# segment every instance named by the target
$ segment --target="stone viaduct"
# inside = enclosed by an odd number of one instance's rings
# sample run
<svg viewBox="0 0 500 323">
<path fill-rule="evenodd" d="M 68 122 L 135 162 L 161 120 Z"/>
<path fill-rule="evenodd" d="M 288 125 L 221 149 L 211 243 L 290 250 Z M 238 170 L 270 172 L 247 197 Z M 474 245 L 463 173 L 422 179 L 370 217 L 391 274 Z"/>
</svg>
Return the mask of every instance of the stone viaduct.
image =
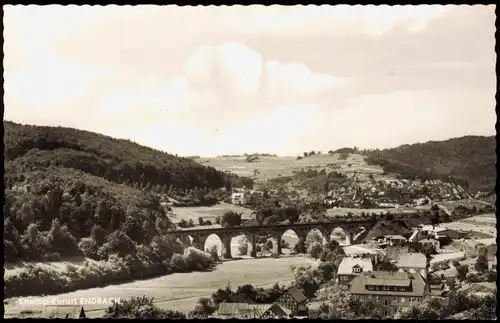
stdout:
<svg viewBox="0 0 500 323">
<path fill-rule="evenodd" d="M 274 249 L 277 254 L 282 254 L 281 243 L 283 234 L 288 230 L 292 230 L 297 236 L 299 240 L 297 246 L 299 253 L 305 253 L 305 240 L 308 234 L 311 230 L 316 229 L 320 231 L 327 242 L 330 241 L 330 237 L 333 230 L 337 228 L 342 228 L 351 243 L 355 244 L 363 241 L 370 230 L 377 222 L 373 220 L 334 220 L 330 222 L 321 222 L 313 223 L 262 225 L 260 226 L 244 226 L 224 228 L 193 229 L 169 231 L 167 234 L 186 242 L 191 236 L 193 245 L 199 249 L 204 250 L 206 241 L 209 236 L 213 234 L 217 235 L 222 243 L 222 256 L 227 259 L 232 258 L 231 251 L 231 239 L 236 236 L 241 235 L 245 235 L 252 246 L 251 251 L 251 256 L 256 258 L 256 235 L 270 235 L 274 240 Z M 353 237 L 357 234 L 356 238 Z"/>
</svg>

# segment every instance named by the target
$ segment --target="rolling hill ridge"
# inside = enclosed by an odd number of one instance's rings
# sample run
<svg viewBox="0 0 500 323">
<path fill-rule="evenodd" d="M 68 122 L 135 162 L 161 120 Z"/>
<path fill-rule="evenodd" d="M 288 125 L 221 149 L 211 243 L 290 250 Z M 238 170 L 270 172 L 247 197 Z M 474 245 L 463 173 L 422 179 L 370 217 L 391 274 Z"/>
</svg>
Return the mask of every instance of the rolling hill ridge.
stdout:
<svg viewBox="0 0 500 323">
<path fill-rule="evenodd" d="M 383 166 L 384 171 L 398 174 L 401 178 L 412 179 L 419 178 L 423 180 L 436 179 L 455 182 L 475 190 L 489 191 L 494 189 L 496 181 L 496 170 L 495 166 L 496 160 L 496 141 L 494 136 L 485 137 L 481 136 L 466 136 L 442 141 L 432 141 L 408 145 L 403 145 L 396 148 L 365 152 L 367 164 Z"/>
</svg>

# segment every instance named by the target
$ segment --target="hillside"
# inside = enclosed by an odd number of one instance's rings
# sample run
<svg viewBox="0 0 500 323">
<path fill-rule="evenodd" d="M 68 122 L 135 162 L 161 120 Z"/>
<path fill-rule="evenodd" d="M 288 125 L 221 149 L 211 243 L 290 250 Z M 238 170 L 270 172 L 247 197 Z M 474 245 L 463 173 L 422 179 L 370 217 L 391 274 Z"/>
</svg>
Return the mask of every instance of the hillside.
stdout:
<svg viewBox="0 0 500 323">
<path fill-rule="evenodd" d="M 30 261 L 51 260 L 83 255 L 95 259 L 106 259 L 111 254 L 125 249 L 130 254 L 138 245 L 149 245 L 155 239 L 159 239 L 164 231 L 174 226 L 167 215 L 168 210 L 161 205 L 159 195 L 152 192 L 168 192 L 187 200 L 198 201 L 217 200 L 221 187 L 245 184 L 245 179 L 233 174 L 218 171 L 211 167 L 206 167 L 188 159 L 178 157 L 136 144 L 130 141 L 114 139 L 103 135 L 69 128 L 26 126 L 4 121 L 5 164 L 4 245 L 5 259 L 9 261 L 26 260 Z"/>
<path fill-rule="evenodd" d="M 5 191 L 4 218 L 4 229 L 5 259 L 10 261 L 23 260 L 56 260 L 60 257 L 69 257 L 82 255 L 86 250 L 77 246 L 85 238 L 92 237 L 96 242 L 94 254 L 86 254 L 95 258 L 107 258 L 107 251 L 97 257 L 97 249 L 104 244 L 110 233 L 119 230 L 126 234 L 125 243 L 131 240 L 134 244 L 150 243 L 152 239 L 173 226 L 159 200 L 155 195 L 123 185 L 116 184 L 100 178 L 72 169 L 50 167 L 43 170 L 29 171 L 17 176 L 18 181 Z M 7 167 L 6 172 L 12 171 Z"/>
<path fill-rule="evenodd" d="M 239 184 L 243 180 L 234 175 L 218 171 L 214 168 L 201 165 L 187 158 L 182 158 L 150 148 L 125 140 L 116 139 L 96 133 L 68 128 L 22 125 L 6 121 L 4 127 L 5 161 L 23 170 L 34 169 L 41 169 L 50 166 L 78 169 L 93 175 L 104 178 L 117 183 L 131 184 L 141 187 L 154 187 L 167 188 L 171 186 L 178 189 L 209 188 L 214 189 L 234 184 Z"/>
<path fill-rule="evenodd" d="M 496 156 L 495 152 L 496 146 L 495 137 L 467 136 L 443 141 L 432 141 L 409 145 L 404 145 L 391 149 L 373 151 L 366 153 L 367 164 L 383 166 L 384 171 L 399 174 L 402 178 L 411 179 L 419 178 L 424 180 L 433 179 L 450 180 L 475 190 L 494 190 L 496 178 Z"/>
</svg>

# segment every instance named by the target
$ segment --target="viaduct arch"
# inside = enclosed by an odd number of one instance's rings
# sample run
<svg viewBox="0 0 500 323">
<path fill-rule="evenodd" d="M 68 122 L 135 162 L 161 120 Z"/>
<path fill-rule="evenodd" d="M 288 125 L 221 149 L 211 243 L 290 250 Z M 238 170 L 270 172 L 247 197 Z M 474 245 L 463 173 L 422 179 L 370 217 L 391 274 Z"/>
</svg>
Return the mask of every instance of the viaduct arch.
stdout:
<svg viewBox="0 0 500 323">
<path fill-rule="evenodd" d="M 362 242 L 370 230 L 377 222 L 373 220 L 335 220 L 330 222 L 303 223 L 280 225 L 244 226 L 225 228 L 219 228 L 176 230 L 167 232 L 167 234 L 184 241 L 190 237 L 192 238 L 192 244 L 199 249 L 204 250 L 205 243 L 209 236 L 213 234 L 217 235 L 222 243 L 222 257 L 226 259 L 232 258 L 231 251 L 231 240 L 234 236 L 245 235 L 252 247 L 251 256 L 256 258 L 256 235 L 270 235 L 276 242 L 276 252 L 282 255 L 281 243 L 283 234 L 288 230 L 293 230 L 299 239 L 297 246 L 299 253 L 305 253 L 305 240 L 309 232 L 314 229 L 319 230 L 327 242 L 329 242 L 332 231 L 338 227 L 342 228 L 349 240 L 350 244 L 356 244 Z M 359 233 L 363 228 L 364 230 Z"/>
</svg>

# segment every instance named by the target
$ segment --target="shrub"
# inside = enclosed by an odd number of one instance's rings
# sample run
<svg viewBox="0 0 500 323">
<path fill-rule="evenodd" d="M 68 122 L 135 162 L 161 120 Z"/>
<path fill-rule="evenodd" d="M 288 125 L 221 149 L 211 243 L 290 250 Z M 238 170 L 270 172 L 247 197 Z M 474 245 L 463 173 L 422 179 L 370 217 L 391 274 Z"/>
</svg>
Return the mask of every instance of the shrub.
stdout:
<svg viewBox="0 0 500 323">
<path fill-rule="evenodd" d="M 174 271 L 177 271 L 181 272 L 185 270 L 186 266 L 184 261 L 184 257 L 180 254 L 175 253 L 172 257 L 170 261 L 170 265 Z"/>
<path fill-rule="evenodd" d="M 185 264 L 187 270 L 196 270 L 209 268 L 213 265 L 213 261 L 210 254 L 192 247 L 188 247 L 184 252 L 183 256 Z"/>
<path fill-rule="evenodd" d="M 82 238 L 79 243 L 78 245 L 79 249 L 83 252 L 84 256 L 93 259 L 97 260 L 100 259 L 99 254 L 98 256 L 99 247 L 98 245 L 93 238 L 87 237 L 89 238 Z"/>
<path fill-rule="evenodd" d="M 309 252 L 310 256 L 317 260 L 320 256 L 323 250 L 323 248 L 322 244 L 318 242 L 315 242 L 311 244 L 308 249 L 308 254 Z"/>
<path fill-rule="evenodd" d="M 155 319 L 167 319 L 186 318 L 185 314 L 176 311 L 161 309 L 154 305 L 154 299 L 144 296 L 142 297 L 133 297 L 128 300 L 123 300 L 118 303 L 113 303 L 105 312 L 105 317 L 118 319 L 123 318 Z"/>
<path fill-rule="evenodd" d="M 216 262 L 220 261 L 217 247 L 218 246 L 214 245 L 209 249 L 207 251 L 210 255 L 211 256 L 213 261 Z"/>
<path fill-rule="evenodd" d="M 240 240 L 238 246 L 238 251 L 240 255 L 247 255 L 248 253 L 248 241 L 246 237 L 244 235 Z"/>
</svg>

